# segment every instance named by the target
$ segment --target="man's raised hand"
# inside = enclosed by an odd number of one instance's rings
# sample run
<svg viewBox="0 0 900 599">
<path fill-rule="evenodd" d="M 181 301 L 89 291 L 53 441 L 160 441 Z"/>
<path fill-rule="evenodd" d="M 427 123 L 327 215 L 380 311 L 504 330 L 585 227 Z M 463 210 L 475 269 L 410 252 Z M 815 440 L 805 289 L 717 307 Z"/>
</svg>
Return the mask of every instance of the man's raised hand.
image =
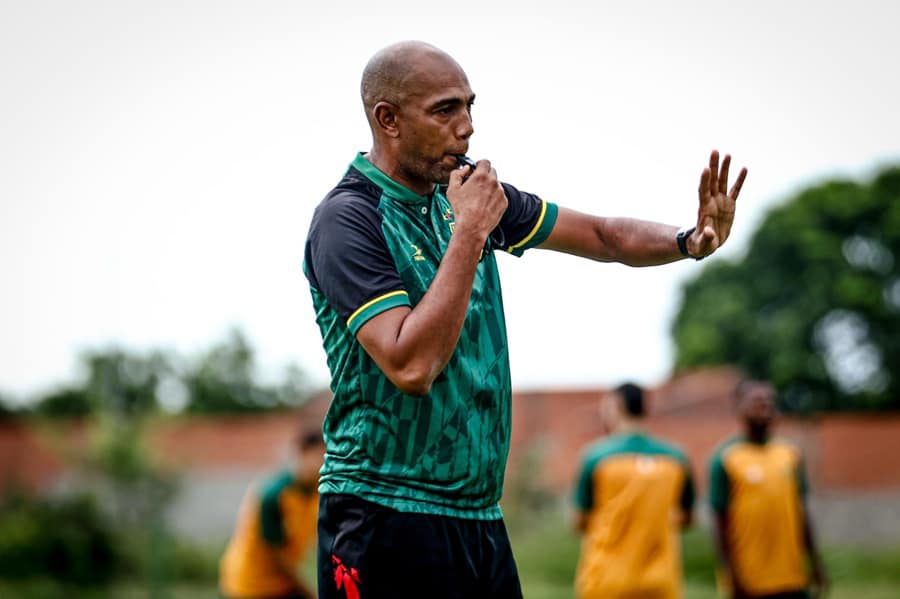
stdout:
<svg viewBox="0 0 900 599">
<path fill-rule="evenodd" d="M 731 190 L 727 191 L 728 179 L 731 156 L 726 154 L 719 169 L 719 151 L 713 150 L 710 157 L 709 167 L 704 169 L 700 179 L 698 219 L 695 231 L 687 240 L 688 253 L 695 258 L 704 257 L 711 254 L 724 244 L 730 233 L 734 218 L 736 201 L 747 174 L 747 168 L 742 168 Z"/>
</svg>

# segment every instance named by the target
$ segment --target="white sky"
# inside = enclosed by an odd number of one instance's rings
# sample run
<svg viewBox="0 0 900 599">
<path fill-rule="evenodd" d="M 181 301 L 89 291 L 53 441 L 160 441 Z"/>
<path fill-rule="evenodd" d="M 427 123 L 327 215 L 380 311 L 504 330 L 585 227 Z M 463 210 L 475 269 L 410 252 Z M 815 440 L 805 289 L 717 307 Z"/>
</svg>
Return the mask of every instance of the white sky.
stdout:
<svg viewBox="0 0 900 599">
<path fill-rule="evenodd" d="M 832 175 L 868 176 L 877 165 L 900 160 L 900 44 L 896 32 L 900 9 L 897 2 L 531 2 L 431 4 L 420 2 L 296 2 L 150 1 L 66 2 L 0 0 L 0 391 L 36 393 L 73 377 L 78 350 L 116 342 L 137 349 L 160 345 L 186 353 L 200 351 L 235 324 L 247 331 L 270 377 L 293 360 L 324 384 L 328 374 L 300 261 L 312 208 L 340 177 L 356 151 L 369 148 L 370 139 L 357 94 L 361 71 L 372 52 L 394 41 L 413 38 L 432 42 L 458 58 L 478 96 L 470 156 L 491 159 L 504 180 L 565 206 L 599 214 L 636 216 L 680 225 L 692 223 L 696 209 L 696 186 L 710 149 L 716 146 L 750 169 L 731 241 L 715 259 L 739 255 L 764 210 L 804 185 Z M 686 262 L 653 269 L 629 269 L 533 250 L 522 259 L 500 258 L 515 384 L 520 387 L 609 384 L 628 376 L 651 384 L 666 377 L 674 354 L 668 330 L 677 305 L 679 284 L 702 266 Z"/>
</svg>

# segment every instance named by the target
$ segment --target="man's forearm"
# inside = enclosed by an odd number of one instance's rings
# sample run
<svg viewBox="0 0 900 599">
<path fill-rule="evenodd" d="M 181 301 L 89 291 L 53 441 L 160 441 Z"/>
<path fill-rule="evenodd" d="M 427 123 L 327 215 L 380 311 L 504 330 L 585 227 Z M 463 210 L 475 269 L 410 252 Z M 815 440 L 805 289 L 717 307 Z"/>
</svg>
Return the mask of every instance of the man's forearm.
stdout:
<svg viewBox="0 0 900 599">
<path fill-rule="evenodd" d="M 427 367 L 429 384 L 444 369 L 457 345 L 469 305 L 473 282 L 484 241 L 476 235 L 457 230 L 452 237 L 434 279 L 422 299 L 404 319 L 398 335 L 398 344 L 406 349 L 403 353 L 414 360 L 418 357 Z"/>
<path fill-rule="evenodd" d="M 314 599 L 316 594 L 299 575 L 298 570 L 295 563 L 291 560 L 290 556 L 280 549 L 275 549 L 275 562 L 281 570 L 283 574 L 290 578 L 293 582 L 296 591 L 300 596 Z"/>
<path fill-rule="evenodd" d="M 819 577 L 824 577 L 824 563 L 818 549 L 812 524 L 807 507 L 804 503 L 803 509 L 804 515 L 804 543 L 812 565 L 815 574 Z"/>
<path fill-rule="evenodd" d="M 437 272 L 426 293 L 414 308 L 396 308 L 375 317 L 363 326 L 358 333 L 359 340 L 389 379 L 404 393 L 421 396 L 427 395 L 433 382 L 445 367 L 456 348 L 468 308 L 474 278 L 481 252 L 484 246 L 484 236 L 463 227 L 458 226 L 451 239 Z"/>
<path fill-rule="evenodd" d="M 650 266 L 664 264 L 682 259 L 676 240 L 677 228 L 670 225 L 630 218 L 610 218 L 593 216 L 560 207 L 556 223 L 549 237 L 540 247 L 563 252 L 598 261 L 609 262 L 618 262 L 631 266 Z"/>
<path fill-rule="evenodd" d="M 614 261 L 631 266 L 651 266 L 665 264 L 682 259 L 676 240 L 677 227 L 660 223 L 628 218 L 602 218 L 596 228 L 596 234 L 602 237 L 608 253 Z"/>
<path fill-rule="evenodd" d="M 714 529 L 715 533 L 715 548 L 717 559 L 725 574 L 730 580 L 732 587 L 733 595 L 740 595 L 742 589 L 739 581 L 736 576 L 731 558 L 729 541 L 727 532 L 728 528 L 728 521 L 727 514 L 721 513 L 716 513 Z"/>
</svg>

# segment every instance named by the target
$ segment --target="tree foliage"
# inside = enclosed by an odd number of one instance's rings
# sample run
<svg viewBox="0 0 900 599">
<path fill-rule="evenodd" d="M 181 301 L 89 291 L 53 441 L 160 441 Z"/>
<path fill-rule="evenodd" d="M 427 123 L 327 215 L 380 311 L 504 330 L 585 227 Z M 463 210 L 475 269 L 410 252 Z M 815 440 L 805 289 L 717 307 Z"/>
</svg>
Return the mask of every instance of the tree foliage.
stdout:
<svg viewBox="0 0 900 599">
<path fill-rule="evenodd" d="M 53 391 L 40 398 L 30 410 L 37 415 L 55 417 L 80 417 L 110 413 L 120 419 L 139 418 L 159 411 L 199 413 L 229 413 L 259 411 L 299 404 L 309 396 L 309 389 L 304 373 L 296 366 L 287 368 L 281 381 L 270 384 L 261 381 L 257 371 L 254 349 L 240 331 L 235 330 L 210 348 L 189 359 L 185 359 L 171 352 L 156 350 L 141 352 L 119 348 L 93 349 L 82 354 L 81 362 L 84 373 L 82 380 Z"/>
<path fill-rule="evenodd" d="M 114 529 L 89 496 L 81 495 L 54 499 L 33 499 L 24 494 L 12 492 L 0 498 L 0 579 L 14 579 L 51 577 L 55 580 L 82 585 L 98 585 L 108 582 L 115 572 L 117 559 Z"/>
<path fill-rule="evenodd" d="M 672 328 L 677 348 L 676 369 L 713 364 L 733 363 L 754 377 L 768 378 L 780 389 L 783 408 L 794 411 L 900 409 L 900 167 L 883 169 L 871 182 L 831 181 L 806 189 L 768 214 L 753 236 L 746 257 L 735 263 L 713 261 L 683 288 L 682 302 Z"/>
</svg>

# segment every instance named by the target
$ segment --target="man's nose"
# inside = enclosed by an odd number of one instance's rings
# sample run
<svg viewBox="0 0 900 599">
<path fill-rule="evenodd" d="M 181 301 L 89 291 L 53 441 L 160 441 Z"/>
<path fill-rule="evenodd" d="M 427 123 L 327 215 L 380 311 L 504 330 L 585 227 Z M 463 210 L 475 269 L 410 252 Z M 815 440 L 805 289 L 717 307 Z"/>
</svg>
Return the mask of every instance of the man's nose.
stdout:
<svg viewBox="0 0 900 599">
<path fill-rule="evenodd" d="M 471 114 L 467 111 L 464 117 L 461 118 L 457 128 L 457 136 L 461 139 L 468 139 L 474 132 Z"/>
</svg>

